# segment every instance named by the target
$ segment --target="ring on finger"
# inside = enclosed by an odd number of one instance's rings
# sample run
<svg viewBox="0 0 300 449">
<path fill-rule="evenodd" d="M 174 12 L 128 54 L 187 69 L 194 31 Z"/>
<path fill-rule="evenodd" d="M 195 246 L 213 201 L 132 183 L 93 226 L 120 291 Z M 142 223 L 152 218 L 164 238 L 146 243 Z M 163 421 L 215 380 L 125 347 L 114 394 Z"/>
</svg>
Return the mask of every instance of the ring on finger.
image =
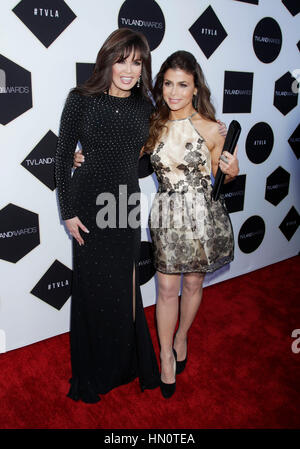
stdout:
<svg viewBox="0 0 300 449">
<path fill-rule="evenodd" d="M 221 154 L 220 159 L 227 164 L 229 163 L 229 160 L 225 155 Z"/>
</svg>

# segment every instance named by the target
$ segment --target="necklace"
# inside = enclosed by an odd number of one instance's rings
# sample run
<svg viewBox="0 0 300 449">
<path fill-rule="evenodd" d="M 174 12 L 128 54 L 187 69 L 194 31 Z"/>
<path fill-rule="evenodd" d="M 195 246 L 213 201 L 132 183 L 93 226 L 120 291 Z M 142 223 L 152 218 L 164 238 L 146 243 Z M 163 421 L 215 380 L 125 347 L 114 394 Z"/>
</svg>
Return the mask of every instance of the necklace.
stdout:
<svg viewBox="0 0 300 449">
<path fill-rule="evenodd" d="M 181 121 L 186 120 L 191 118 L 197 114 L 197 111 L 195 111 L 195 112 L 188 116 L 184 118 L 176 119 L 169 119 L 169 121 Z"/>
</svg>

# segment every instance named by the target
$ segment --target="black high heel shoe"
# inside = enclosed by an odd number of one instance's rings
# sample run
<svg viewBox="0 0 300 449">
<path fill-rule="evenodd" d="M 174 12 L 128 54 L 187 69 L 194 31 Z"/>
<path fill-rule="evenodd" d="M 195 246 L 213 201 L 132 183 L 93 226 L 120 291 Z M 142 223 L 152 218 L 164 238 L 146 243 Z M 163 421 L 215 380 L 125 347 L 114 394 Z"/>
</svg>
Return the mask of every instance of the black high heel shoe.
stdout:
<svg viewBox="0 0 300 449">
<path fill-rule="evenodd" d="M 175 382 L 170 384 L 167 384 L 160 380 L 160 386 L 162 394 L 164 398 L 169 398 L 175 393 L 176 387 L 176 371 L 177 365 L 176 367 L 177 361 L 177 354 L 174 348 L 173 347 L 173 352 L 175 360 Z"/>
<path fill-rule="evenodd" d="M 186 352 L 186 357 L 185 359 L 181 361 L 177 361 L 177 358 L 176 361 L 176 374 L 179 374 L 183 372 L 185 368 L 187 361 L 187 354 Z"/>
<path fill-rule="evenodd" d="M 183 372 L 185 368 L 187 361 L 187 357 L 182 361 L 177 361 L 176 364 L 176 374 L 179 374 Z"/>
</svg>

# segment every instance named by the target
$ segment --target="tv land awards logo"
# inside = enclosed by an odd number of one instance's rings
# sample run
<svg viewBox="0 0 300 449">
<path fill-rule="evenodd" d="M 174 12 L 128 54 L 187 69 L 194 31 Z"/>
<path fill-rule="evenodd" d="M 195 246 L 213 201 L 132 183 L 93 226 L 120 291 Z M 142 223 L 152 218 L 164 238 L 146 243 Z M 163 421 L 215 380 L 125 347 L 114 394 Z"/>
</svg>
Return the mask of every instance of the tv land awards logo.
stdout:
<svg viewBox="0 0 300 449">
<path fill-rule="evenodd" d="M 265 224 L 263 219 L 259 216 L 255 215 L 247 219 L 241 227 L 239 232 L 238 239 L 238 244 L 241 251 L 247 254 L 251 253 L 258 249 L 262 242 L 264 238 L 265 232 Z"/>
<path fill-rule="evenodd" d="M 47 49 L 70 24 L 76 17 L 76 16 L 67 4 L 62 0 L 21 0 L 12 11 L 16 14 L 16 15 L 24 24 L 40 41 Z"/>
<path fill-rule="evenodd" d="M 223 113 L 250 113 L 251 111 L 252 98 L 253 78 L 254 73 L 250 72 L 245 72 L 225 71 L 224 78 L 223 110 Z"/>
<path fill-rule="evenodd" d="M 42 277 L 31 291 L 31 293 L 35 296 L 60 311 L 71 295 L 72 281 L 72 270 L 67 267 L 56 259 L 54 262 Z"/>
<path fill-rule="evenodd" d="M 297 230 L 299 226 L 300 222 L 300 217 L 297 211 L 293 205 L 292 207 L 282 222 L 279 226 L 279 228 L 289 242 Z"/>
<path fill-rule="evenodd" d="M 300 155 L 300 123 L 288 140 L 288 142 L 290 145 L 297 159 L 299 159 Z"/>
<path fill-rule="evenodd" d="M 0 211 L 0 259 L 2 259 L 9 262 L 16 263 L 36 247 L 40 244 L 39 223 L 38 214 L 25 209 L 10 203 Z"/>
<path fill-rule="evenodd" d="M 245 187 L 246 183 L 246 175 L 238 175 L 234 180 L 229 183 L 223 185 L 222 190 L 222 195 L 225 201 L 226 207 L 229 213 L 237 212 L 238 211 L 242 211 L 244 208 Z"/>
<path fill-rule="evenodd" d="M 195 40 L 207 58 L 209 58 L 216 50 L 227 36 L 227 33 L 221 23 L 211 6 L 210 5 L 190 28 L 189 30 Z"/>
<path fill-rule="evenodd" d="M 273 103 L 276 108 L 284 115 L 286 115 L 293 109 L 297 106 L 299 89 L 297 88 L 295 89 L 296 83 L 298 87 L 298 79 L 292 76 L 291 72 L 287 72 L 275 82 L 274 99 Z"/>
<path fill-rule="evenodd" d="M 0 96 L 1 100 L 0 119 L 0 123 L 4 126 L 28 110 L 32 107 L 31 73 L 22 67 L 0 54 Z"/>
<path fill-rule="evenodd" d="M 93 63 L 76 63 L 76 86 L 84 84 L 91 76 L 93 72 L 95 64 Z"/>
<path fill-rule="evenodd" d="M 288 194 L 289 190 L 290 174 L 280 166 L 272 173 L 267 177 L 265 193 L 265 199 L 275 206 L 277 206 Z"/>
<path fill-rule="evenodd" d="M 139 281 L 140 285 L 143 285 L 147 283 L 154 275 L 156 271 L 153 264 L 153 254 L 152 245 L 150 242 L 146 241 L 142 241 L 141 243 L 140 258 L 138 263 L 139 273 Z"/>
<path fill-rule="evenodd" d="M 261 62 L 266 63 L 270 63 L 274 61 L 278 56 L 280 52 L 282 45 L 282 35 L 281 30 L 279 25 L 273 18 L 269 17 L 265 17 L 259 21 L 255 28 L 253 36 L 253 45 L 254 51 L 257 57 Z"/>
<path fill-rule="evenodd" d="M 50 130 L 35 147 L 29 155 L 25 158 L 21 164 L 26 169 L 44 184 L 52 191 L 56 188 L 55 182 L 54 167 L 56 147 L 57 145 L 57 136 Z"/>
<path fill-rule="evenodd" d="M 271 126 L 264 122 L 259 122 L 252 127 L 248 134 L 246 141 L 246 153 L 250 161 L 255 164 L 259 164 L 264 162 L 270 155 L 273 148 L 274 142 L 274 136 Z"/>
<path fill-rule="evenodd" d="M 293 16 L 297 15 L 300 11 L 300 4 L 299 0 L 282 0 L 283 5 L 286 7 Z"/>
<path fill-rule="evenodd" d="M 119 28 L 129 28 L 143 33 L 147 38 L 151 51 L 155 49 L 159 46 L 163 39 L 165 31 L 165 21 L 163 13 L 159 5 L 153 0 L 143 0 L 142 2 L 139 0 L 126 0 L 122 5 L 119 11 L 118 20 L 118 24 Z"/>
</svg>

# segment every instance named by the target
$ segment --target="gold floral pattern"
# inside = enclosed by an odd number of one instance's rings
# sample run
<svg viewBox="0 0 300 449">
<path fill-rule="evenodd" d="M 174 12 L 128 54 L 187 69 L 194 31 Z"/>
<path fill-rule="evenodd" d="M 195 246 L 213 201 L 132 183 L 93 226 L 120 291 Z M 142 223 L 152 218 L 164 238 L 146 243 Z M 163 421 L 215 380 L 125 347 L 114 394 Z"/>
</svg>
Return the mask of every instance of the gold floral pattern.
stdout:
<svg viewBox="0 0 300 449">
<path fill-rule="evenodd" d="M 158 191 L 153 202 L 149 220 L 150 231 L 154 249 L 154 262 L 157 270 L 167 274 L 194 272 L 212 272 L 233 260 L 234 246 L 234 240 L 231 222 L 222 196 L 218 201 L 212 200 L 211 195 L 212 190 L 211 177 L 211 160 L 210 153 L 203 139 L 195 128 L 191 118 L 180 120 L 168 121 L 166 130 L 151 156 L 151 161 L 159 183 Z"/>
</svg>

